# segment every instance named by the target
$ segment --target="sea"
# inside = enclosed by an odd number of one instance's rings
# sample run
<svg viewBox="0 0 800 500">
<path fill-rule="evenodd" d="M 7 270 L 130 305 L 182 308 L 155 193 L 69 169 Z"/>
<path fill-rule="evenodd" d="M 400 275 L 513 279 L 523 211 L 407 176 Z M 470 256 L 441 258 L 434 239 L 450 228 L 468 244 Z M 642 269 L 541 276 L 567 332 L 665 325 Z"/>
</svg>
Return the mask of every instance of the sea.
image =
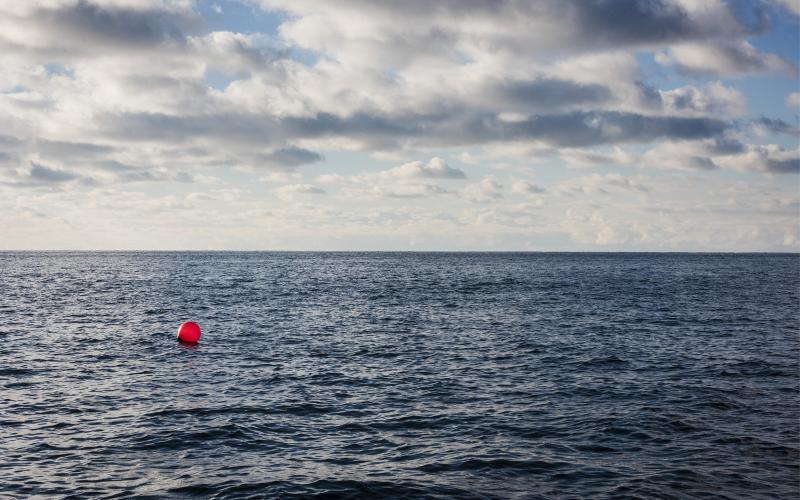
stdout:
<svg viewBox="0 0 800 500">
<path fill-rule="evenodd" d="M 693 498 L 798 498 L 800 494 L 800 254 L 550 253 L 84 252 L 0 252 L 0 498 L 603 498 L 680 499 Z M 204 335 L 196 346 L 176 342 L 177 326 L 189 320 L 199 323 Z"/>
</svg>

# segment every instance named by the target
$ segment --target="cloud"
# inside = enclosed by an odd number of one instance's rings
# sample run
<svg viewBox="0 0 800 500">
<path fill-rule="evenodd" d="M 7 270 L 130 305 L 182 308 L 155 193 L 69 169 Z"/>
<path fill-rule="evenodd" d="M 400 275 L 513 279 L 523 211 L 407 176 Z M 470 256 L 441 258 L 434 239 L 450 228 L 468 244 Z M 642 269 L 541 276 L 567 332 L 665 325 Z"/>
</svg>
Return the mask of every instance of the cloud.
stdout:
<svg viewBox="0 0 800 500">
<path fill-rule="evenodd" d="M 81 159 L 92 158 L 104 158 L 116 151 L 114 147 L 108 145 L 84 142 L 55 141 L 44 139 L 37 139 L 33 146 L 36 152 L 43 155 L 64 158 L 77 158 Z"/>
<path fill-rule="evenodd" d="M 503 120 L 496 115 L 476 114 L 386 116 L 378 114 L 359 113 L 343 118 L 328 114 L 317 114 L 313 116 L 279 118 L 246 114 L 225 114 L 194 116 L 180 116 L 146 113 L 123 113 L 98 117 L 99 132 L 109 139 L 117 140 L 179 143 L 201 139 L 225 141 L 229 144 L 261 144 L 289 140 L 336 138 L 359 141 L 366 148 L 396 147 L 401 143 L 420 146 L 453 146 L 517 140 L 539 140 L 554 146 L 584 146 L 630 142 L 648 142 L 660 139 L 694 139 L 711 137 L 725 131 L 730 125 L 718 119 L 669 116 L 649 116 L 637 113 L 576 111 L 568 113 L 535 115 L 511 122 Z"/>
<path fill-rule="evenodd" d="M 600 165 L 629 165 L 634 164 L 637 160 L 636 156 L 627 152 L 616 145 L 611 152 L 607 152 L 594 150 L 570 149 L 562 149 L 559 154 L 568 166 L 580 168 L 593 167 Z"/>
<path fill-rule="evenodd" d="M 270 248 L 376 241 L 376 233 L 399 247 L 425 239 L 473 249 L 488 243 L 523 248 L 550 239 L 553 249 L 563 244 L 617 244 L 646 248 L 716 248 L 721 240 L 737 248 L 769 248 L 798 241 L 789 182 L 777 174 L 798 173 L 798 151 L 787 147 L 796 134 L 795 109 L 767 111 L 752 85 L 728 76 L 762 75 L 758 87 L 782 89 L 795 78 L 795 63 L 784 60 L 789 3 L 703 0 L 410 0 L 404 2 L 287 0 L 246 0 L 265 9 L 279 26 L 251 33 L 252 24 L 191 0 L 37 0 L 0 4 L 0 227 L 19 241 L 33 241 L 24 222 L 58 216 L 83 229 L 69 243 L 132 241 L 140 234 L 159 245 L 176 228 L 194 228 L 213 244 Z M 773 35 L 770 54 L 758 40 L 774 27 Z M 693 230 L 687 214 L 708 216 Z M 576 176 L 563 165 L 598 170 Z M 785 98 L 787 106 L 800 106 L 796 91 Z M 36 224 L 43 242 L 53 227 Z M 747 184 L 746 194 L 723 189 Z M 129 228 L 133 236 L 113 232 L 116 227 Z"/>
<path fill-rule="evenodd" d="M 567 114 L 534 116 L 524 121 L 511 124 L 496 123 L 495 136 L 510 139 L 539 139 L 554 146 L 569 147 L 632 142 L 648 142 L 660 139 L 694 139 L 712 137 L 725 131 L 729 126 L 722 121 L 708 118 L 694 118 L 667 116 L 649 116 L 633 113 L 611 112 L 575 112 Z"/>
<path fill-rule="evenodd" d="M 741 154 L 746 151 L 746 146 L 740 141 L 734 137 L 726 136 L 719 136 L 712 139 L 701 141 L 698 149 L 702 154 L 706 154 L 714 156 L 725 156 Z M 695 147 L 696 144 L 688 143 L 687 144 L 689 148 Z"/>
<path fill-rule="evenodd" d="M 257 160 L 271 166 L 286 168 L 295 168 L 303 165 L 321 161 L 325 158 L 322 155 L 306 149 L 294 147 L 280 148 L 268 154 L 258 155 Z"/>
<path fill-rule="evenodd" d="M 299 195 L 301 196 L 310 195 L 325 195 L 326 191 L 325 190 L 315 186 L 307 184 L 293 184 L 280 187 L 276 190 L 279 196 L 286 198 L 292 198 Z"/>
<path fill-rule="evenodd" d="M 800 107 L 800 92 L 793 92 L 788 95 L 786 99 L 786 103 L 787 107 Z"/>
<path fill-rule="evenodd" d="M 751 122 L 751 126 L 755 128 L 757 135 L 763 135 L 766 133 L 775 133 L 796 136 L 800 135 L 800 129 L 797 125 L 792 125 L 780 119 L 764 117 L 758 119 Z"/>
<path fill-rule="evenodd" d="M 692 75 L 731 76 L 770 73 L 783 73 L 792 76 L 797 70 L 796 65 L 774 54 L 761 53 L 747 41 L 736 40 L 714 43 L 676 45 L 664 52 L 658 53 L 655 60 L 664 65 L 673 65 L 681 72 Z"/>
<path fill-rule="evenodd" d="M 191 1 L 57 1 L 2 4 L 7 29 L 0 38 L 7 75 L 0 85 L 42 97 L 49 110 L 24 109 L 0 98 L 0 109 L 8 118 L 0 133 L 28 138 L 13 152 L 19 157 L 57 161 L 65 169 L 111 170 L 101 160 L 134 166 L 119 181 L 171 179 L 164 169 L 186 172 L 188 168 L 255 167 L 290 170 L 325 159 L 317 150 L 366 151 L 382 157 L 409 157 L 414 150 L 457 147 L 593 148 L 720 137 L 736 125 L 727 120 L 747 108 L 741 93 L 717 83 L 661 91 L 644 83 L 634 50 L 656 50 L 668 44 L 707 44 L 724 36 L 737 41 L 755 32 L 723 2 L 710 1 L 699 6 L 685 1 L 544 1 L 437 2 L 435 8 L 417 0 L 401 5 L 348 0 L 334 6 L 301 0 L 260 2 L 263 7 L 289 12 L 280 25 L 280 41 L 263 34 L 208 30 Z M 394 176 L 425 179 L 463 179 L 467 175 L 457 167 L 413 164 L 392 172 Z M 319 58 L 309 65 L 290 59 L 291 50 L 311 50 Z M 572 153 L 572 164 L 602 164 L 596 155 Z M 187 174 L 175 173 L 174 180 L 187 179 Z"/>
<path fill-rule="evenodd" d="M 504 186 L 494 179 L 488 177 L 481 180 L 480 182 L 468 185 L 463 190 L 463 194 L 468 200 L 479 203 L 485 203 L 502 198 L 503 194 Z"/>
<path fill-rule="evenodd" d="M 17 5 L 6 5 L 2 6 L 4 22 L 0 22 L 3 34 L 0 38 L 0 46 L 15 47 L 43 57 L 75 58 L 97 53 L 116 53 L 121 50 L 142 50 L 164 45 L 182 45 L 188 33 L 195 31 L 201 26 L 200 19 L 190 8 L 179 2 L 103 2 L 80 0 L 74 1 L 66 0 L 57 2 L 22 2 Z"/>
<path fill-rule="evenodd" d="M 56 168 L 35 162 L 30 162 L 28 167 L 22 167 L 6 173 L 6 177 L 10 178 L 10 182 L 0 182 L 0 185 L 28 188 L 35 187 L 41 187 L 60 188 L 69 183 L 76 182 L 88 187 L 97 183 L 92 178 L 80 175 L 74 172 Z"/>
<path fill-rule="evenodd" d="M 298 172 L 290 171 L 274 171 L 260 177 L 259 180 L 263 182 L 270 183 L 289 183 L 291 182 L 296 183 L 302 179 L 302 175 Z"/>
<path fill-rule="evenodd" d="M 641 156 L 639 162 L 642 166 L 666 169 L 697 171 L 709 171 L 719 169 L 719 165 L 712 159 L 712 154 L 706 142 L 699 141 L 680 143 L 663 143 L 651 149 Z"/>
<path fill-rule="evenodd" d="M 748 146 L 747 150 L 743 154 L 722 158 L 718 160 L 722 164 L 727 167 L 747 171 L 763 172 L 773 174 L 796 174 L 800 173 L 800 149 L 786 149 L 778 145 L 771 144 L 769 145 L 754 145 Z"/>
<path fill-rule="evenodd" d="M 365 199 L 384 198 L 391 199 L 424 198 L 434 196 L 451 194 L 452 192 L 444 187 L 427 181 L 443 181 L 462 180 L 467 178 L 465 173 L 461 170 L 450 166 L 441 158 L 433 157 L 428 162 L 414 161 L 389 169 L 376 172 L 369 172 L 358 175 L 345 176 L 337 174 L 325 174 L 318 177 L 316 182 L 339 187 L 339 195 L 348 199 Z"/>
<path fill-rule="evenodd" d="M 345 183 L 347 179 L 343 176 L 338 174 L 324 174 L 317 177 L 316 181 L 321 184 L 336 185 Z"/>
<path fill-rule="evenodd" d="M 540 187 L 529 182 L 524 180 L 518 180 L 513 183 L 511 187 L 512 192 L 516 194 L 541 194 L 546 192 L 545 188 Z"/>
<path fill-rule="evenodd" d="M 562 182 L 556 186 L 555 191 L 561 194 L 602 194 L 607 195 L 616 190 L 621 190 L 645 192 L 649 192 L 649 187 L 638 180 L 615 173 L 604 174 L 593 174 L 567 180 Z"/>
<path fill-rule="evenodd" d="M 567 107 L 585 106 L 611 100 L 612 96 L 611 90 L 603 85 L 595 84 L 586 84 L 562 79 L 546 78 L 539 78 L 532 80 L 513 80 L 490 83 L 481 94 L 489 97 L 495 106 L 506 107 L 518 112 L 527 110 L 538 111 L 543 111 Z"/>
<path fill-rule="evenodd" d="M 28 173 L 29 178 L 35 182 L 50 183 L 60 183 L 75 180 L 79 178 L 79 176 L 73 173 L 61 170 L 57 170 L 37 163 L 31 163 L 31 167 Z"/>
<path fill-rule="evenodd" d="M 460 162 L 471 165 L 475 165 L 479 162 L 477 158 L 472 154 L 468 152 L 462 152 L 457 155 L 457 158 Z"/>
<path fill-rule="evenodd" d="M 142 182 L 165 181 L 178 182 L 185 183 L 194 182 L 194 176 L 178 170 L 159 168 L 150 168 L 131 165 L 114 160 L 103 160 L 92 165 L 101 172 L 112 174 L 114 182 Z"/>
<path fill-rule="evenodd" d="M 449 194 L 451 192 L 440 186 L 429 184 L 413 184 L 411 185 L 385 186 L 380 185 L 373 187 L 370 194 L 379 197 L 404 199 L 413 198 L 424 198 L 433 195 Z"/>
<path fill-rule="evenodd" d="M 294 19 L 281 27 L 282 36 L 308 49 L 329 52 L 336 46 L 338 59 L 349 63 L 359 54 L 365 63 L 382 62 L 396 65 L 405 62 L 408 53 L 416 51 L 440 58 L 452 55 L 444 48 L 453 47 L 470 54 L 481 47 L 520 54 L 527 52 L 532 56 L 547 50 L 601 50 L 614 47 L 634 47 L 713 37 L 741 35 L 750 31 L 724 3 L 710 0 L 701 8 L 689 2 L 620 0 L 612 2 L 601 0 L 543 0 L 536 2 L 517 0 L 464 2 L 456 0 L 439 0 L 432 9 L 430 3 L 422 0 L 410 0 L 401 4 L 389 2 L 379 3 L 362 0 L 348 0 L 327 6 L 311 0 L 262 0 L 260 4 L 269 9 L 280 9 L 295 15 Z M 430 43 L 438 37 L 440 43 Z"/>
<path fill-rule="evenodd" d="M 665 168 L 691 170 L 713 170 L 724 168 L 750 172 L 760 172 L 772 174 L 783 174 L 800 173 L 800 149 L 786 149 L 776 144 L 758 145 L 747 145 L 731 139 L 676 143 L 662 143 L 642 155 L 641 163 L 646 166 Z"/>
<path fill-rule="evenodd" d="M 117 45 L 148 45 L 157 44 L 167 41 L 181 41 L 184 36 L 178 25 L 184 19 L 165 9 L 148 10 L 117 6 L 100 5 L 84 0 L 80 0 L 75 3 L 54 9 L 41 8 L 33 12 L 33 16 L 43 25 L 53 29 L 62 37 L 71 37 Z"/>
<path fill-rule="evenodd" d="M 419 161 L 410 162 L 394 168 L 387 170 L 383 174 L 388 177 L 404 179 L 466 179 L 466 175 L 462 170 L 450 166 L 442 159 L 438 157 L 434 157 L 426 163 Z"/>
<path fill-rule="evenodd" d="M 619 245 L 639 243 L 645 241 L 648 237 L 648 229 L 641 224 L 624 219 L 620 220 L 614 220 L 597 210 L 593 210 L 588 213 L 569 211 L 561 222 L 561 226 L 576 241 L 602 246 L 609 245 Z"/>
<path fill-rule="evenodd" d="M 668 113 L 687 113 L 697 116 L 734 116 L 741 115 L 747 112 L 747 100 L 741 92 L 725 86 L 719 82 L 714 82 L 706 85 L 703 90 L 691 85 L 667 91 L 659 91 L 662 104 Z"/>
</svg>

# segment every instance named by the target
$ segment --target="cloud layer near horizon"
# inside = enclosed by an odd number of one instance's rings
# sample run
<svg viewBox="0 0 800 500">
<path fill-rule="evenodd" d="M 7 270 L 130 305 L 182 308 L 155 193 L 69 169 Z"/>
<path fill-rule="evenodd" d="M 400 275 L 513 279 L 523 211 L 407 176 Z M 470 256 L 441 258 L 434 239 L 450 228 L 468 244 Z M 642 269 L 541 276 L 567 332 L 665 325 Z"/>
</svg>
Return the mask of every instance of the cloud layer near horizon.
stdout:
<svg viewBox="0 0 800 500">
<path fill-rule="evenodd" d="M 169 231 L 197 235 L 205 248 L 487 248 L 798 249 L 797 192 L 784 186 L 796 183 L 800 171 L 796 92 L 777 97 L 789 108 L 782 116 L 765 116 L 738 83 L 745 80 L 797 82 L 797 61 L 758 48 L 754 41 L 770 32 L 777 16 L 797 27 L 797 17 L 780 2 L 727 3 L 720 0 L 539 0 L 340 1 L 272 0 L 213 3 L 184 0 L 45 0 L 0 4 L 0 114 L 0 187 L 5 195 L 6 248 L 73 247 L 79 242 L 105 248 L 159 247 Z M 230 9 L 245 9 L 277 23 L 277 31 L 237 29 L 235 20 L 224 30 L 210 29 L 211 18 Z M 146 230 L 137 236 L 106 227 L 116 218 Z M 707 220 L 708 230 L 686 227 L 685 214 Z"/>
</svg>

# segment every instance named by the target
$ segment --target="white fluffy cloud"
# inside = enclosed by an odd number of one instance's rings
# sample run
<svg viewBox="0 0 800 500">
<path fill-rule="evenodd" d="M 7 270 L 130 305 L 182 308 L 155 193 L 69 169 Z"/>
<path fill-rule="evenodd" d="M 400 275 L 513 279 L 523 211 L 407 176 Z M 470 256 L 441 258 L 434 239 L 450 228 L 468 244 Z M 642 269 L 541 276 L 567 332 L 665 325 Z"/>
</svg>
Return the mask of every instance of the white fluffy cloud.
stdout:
<svg viewBox="0 0 800 500">
<path fill-rule="evenodd" d="M 434 157 L 426 163 L 419 161 L 407 163 L 384 172 L 385 176 L 393 178 L 406 179 L 466 179 L 466 174 L 461 170 L 447 165 L 444 160 L 438 157 Z"/>
<path fill-rule="evenodd" d="M 463 193 L 466 198 L 474 202 L 481 203 L 489 202 L 503 197 L 504 186 L 495 179 L 488 177 L 476 183 L 468 185 L 463 189 Z"/>
</svg>

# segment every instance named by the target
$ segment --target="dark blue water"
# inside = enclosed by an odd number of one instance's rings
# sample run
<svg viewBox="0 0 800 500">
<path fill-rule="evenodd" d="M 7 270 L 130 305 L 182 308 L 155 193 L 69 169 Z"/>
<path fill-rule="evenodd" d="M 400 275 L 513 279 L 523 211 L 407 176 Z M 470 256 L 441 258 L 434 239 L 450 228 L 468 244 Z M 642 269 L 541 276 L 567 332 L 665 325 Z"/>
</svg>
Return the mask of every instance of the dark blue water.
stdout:
<svg viewBox="0 0 800 500">
<path fill-rule="evenodd" d="M 800 495 L 800 259 L 799 255 L 276 253 L 0 253 L 0 496 L 148 497 L 293 497 L 756 498 L 792 498 Z M 174 336 L 179 323 L 192 318 L 204 327 L 204 338 L 197 349 L 176 344 Z"/>
</svg>

